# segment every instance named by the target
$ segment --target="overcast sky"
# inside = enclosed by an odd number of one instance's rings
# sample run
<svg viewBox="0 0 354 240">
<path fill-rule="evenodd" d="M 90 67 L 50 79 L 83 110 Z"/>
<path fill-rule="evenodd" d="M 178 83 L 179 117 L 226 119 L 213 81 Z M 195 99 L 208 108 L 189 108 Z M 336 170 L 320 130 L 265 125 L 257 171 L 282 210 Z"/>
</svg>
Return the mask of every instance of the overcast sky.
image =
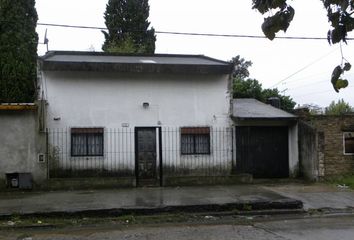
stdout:
<svg viewBox="0 0 354 240">
<path fill-rule="evenodd" d="M 265 88 L 276 86 L 286 94 L 291 96 L 298 104 L 316 104 L 323 107 L 329 105 L 330 101 L 342 98 L 354 107 L 354 68 L 344 76 L 349 80 L 349 87 L 337 93 L 333 90 L 330 81 L 331 73 L 334 67 L 341 63 L 341 55 L 339 45 L 330 46 L 326 40 L 288 40 L 276 39 L 272 41 L 265 39 L 190 36 L 157 34 L 156 53 L 191 54 L 201 54 L 227 61 L 238 54 L 254 63 L 250 70 L 252 78 L 259 80 Z M 150 0 L 150 24 L 158 31 L 250 35 L 263 35 L 261 28 L 263 16 L 251 8 L 251 0 Z M 40 23 L 48 23 L 105 27 L 103 15 L 106 7 L 107 0 L 36 0 L 36 6 Z M 278 36 L 326 37 L 329 26 L 325 11 L 320 0 L 297 0 L 290 1 L 296 12 L 295 17 L 286 34 L 278 34 Z M 100 51 L 104 40 L 103 34 L 98 30 L 51 27 L 38 26 L 37 31 L 42 42 L 44 33 L 48 28 L 49 50 L 72 50 L 83 51 L 91 50 Z M 344 56 L 354 66 L 354 41 L 349 41 L 348 46 L 342 45 Z M 44 54 L 46 50 L 45 46 L 39 44 L 39 55 Z M 348 37 L 353 37 L 352 32 Z"/>
</svg>

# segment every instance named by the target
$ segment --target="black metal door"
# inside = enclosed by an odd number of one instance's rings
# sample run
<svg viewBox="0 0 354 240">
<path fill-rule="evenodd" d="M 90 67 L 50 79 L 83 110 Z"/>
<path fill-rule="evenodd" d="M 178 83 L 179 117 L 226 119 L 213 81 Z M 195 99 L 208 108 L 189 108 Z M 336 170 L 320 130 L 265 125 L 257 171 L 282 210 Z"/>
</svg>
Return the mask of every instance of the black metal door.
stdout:
<svg viewBox="0 0 354 240">
<path fill-rule="evenodd" d="M 145 181 L 155 181 L 157 176 L 156 171 L 157 152 L 156 141 L 156 128 L 142 128 L 138 127 L 140 128 L 136 128 L 135 134 L 135 138 L 136 146 L 135 145 L 136 153 L 136 165 L 137 179 L 138 185 Z"/>
<path fill-rule="evenodd" d="M 256 178 L 275 178 L 288 177 L 289 175 L 288 137 L 288 127 L 236 127 L 236 171 L 239 172 L 252 174 Z"/>
</svg>

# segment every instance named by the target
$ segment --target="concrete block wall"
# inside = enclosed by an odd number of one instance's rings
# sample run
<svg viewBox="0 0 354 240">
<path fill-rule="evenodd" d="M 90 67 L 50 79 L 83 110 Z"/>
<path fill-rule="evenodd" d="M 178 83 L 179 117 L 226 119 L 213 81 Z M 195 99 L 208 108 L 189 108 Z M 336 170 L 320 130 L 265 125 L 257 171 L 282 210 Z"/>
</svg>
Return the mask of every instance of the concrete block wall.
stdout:
<svg viewBox="0 0 354 240">
<path fill-rule="evenodd" d="M 317 146 L 317 132 L 315 128 L 308 124 L 300 120 L 299 125 L 299 133 L 298 131 L 299 136 L 298 141 L 299 139 L 299 150 L 300 172 L 300 176 L 301 176 L 308 180 L 317 180 L 319 173 L 319 168 L 318 170 L 319 165 Z"/>
<path fill-rule="evenodd" d="M 344 155 L 343 136 L 343 132 L 350 130 L 354 131 L 354 115 L 330 116 L 320 115 L 322 116 L 315 116 L 308 120 L 311 125 L 316 128 L 318 135 L 318 144 L 317 148 L 318 164 L 318 173 L 320 177 L 326 177 L 347 174 L 354 174 L 354 155 Z"/>
<path fill-rule="evenodd" d="M 21 173 L 31 173 L 35 184 L 39 184 L 47 179 L 47 166 L 46 161 L 42 163 L 38 162 L 38 153 L 45 153 L 46 140 L 45 142 L 45 133 L 40 133 L 38 129 L 38 117 L 36 108 L 32 109 L 22 110 L 0 110 L 0 181 L 1 182 L 0 186 L 3 186 L 6 178 L 6 173 L 12 173 L 16 172 Z"/>
</svg>

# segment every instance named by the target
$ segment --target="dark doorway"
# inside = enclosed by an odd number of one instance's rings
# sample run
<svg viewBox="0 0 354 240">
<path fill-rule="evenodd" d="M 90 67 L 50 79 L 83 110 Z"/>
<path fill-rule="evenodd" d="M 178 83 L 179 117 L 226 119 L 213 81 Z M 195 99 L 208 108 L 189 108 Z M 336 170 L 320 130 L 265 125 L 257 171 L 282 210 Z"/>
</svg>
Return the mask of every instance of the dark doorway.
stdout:
<svg viewBox="0 0 354 240">
<path fill-rule="evenodd" d="M 289 177 L 288 131 L 288 127 L 284 126 L 278 127 L 245 127 L 236 127 L 236 171 L 238 172 L 251 174 L 256 178 L 282 178 Z"/>
<path fill-rule="evenodd" d="M 156 186 L 159 184 L 157 176 L 157 147 L 156 130 L 159 128 L 153 127 L 135 127 L 135 142 L 136 162 L 136 166 L 137 186 Z"/>
</svg>

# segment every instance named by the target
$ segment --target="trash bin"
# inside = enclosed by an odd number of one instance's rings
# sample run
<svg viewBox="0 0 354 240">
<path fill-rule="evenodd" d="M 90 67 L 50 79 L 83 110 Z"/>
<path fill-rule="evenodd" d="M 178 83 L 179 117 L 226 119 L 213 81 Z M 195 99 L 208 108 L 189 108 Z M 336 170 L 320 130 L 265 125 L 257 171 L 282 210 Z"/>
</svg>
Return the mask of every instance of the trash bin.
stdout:
<svg viewBox="0 0 354 240">
<path fill-rule="evenodd" d="M 33 181 L 31 173 L 19 173 L 15 172 L 13 173 L 6 173 L 6 186 L 9 188 L 30 189 L 32 189 L 33 185 Z"/>
<path fill-rule="evenodd" d="M 7 188 L 18 188 L 18 173 L 6 173 L 6 184 Z"/>
</svg>

